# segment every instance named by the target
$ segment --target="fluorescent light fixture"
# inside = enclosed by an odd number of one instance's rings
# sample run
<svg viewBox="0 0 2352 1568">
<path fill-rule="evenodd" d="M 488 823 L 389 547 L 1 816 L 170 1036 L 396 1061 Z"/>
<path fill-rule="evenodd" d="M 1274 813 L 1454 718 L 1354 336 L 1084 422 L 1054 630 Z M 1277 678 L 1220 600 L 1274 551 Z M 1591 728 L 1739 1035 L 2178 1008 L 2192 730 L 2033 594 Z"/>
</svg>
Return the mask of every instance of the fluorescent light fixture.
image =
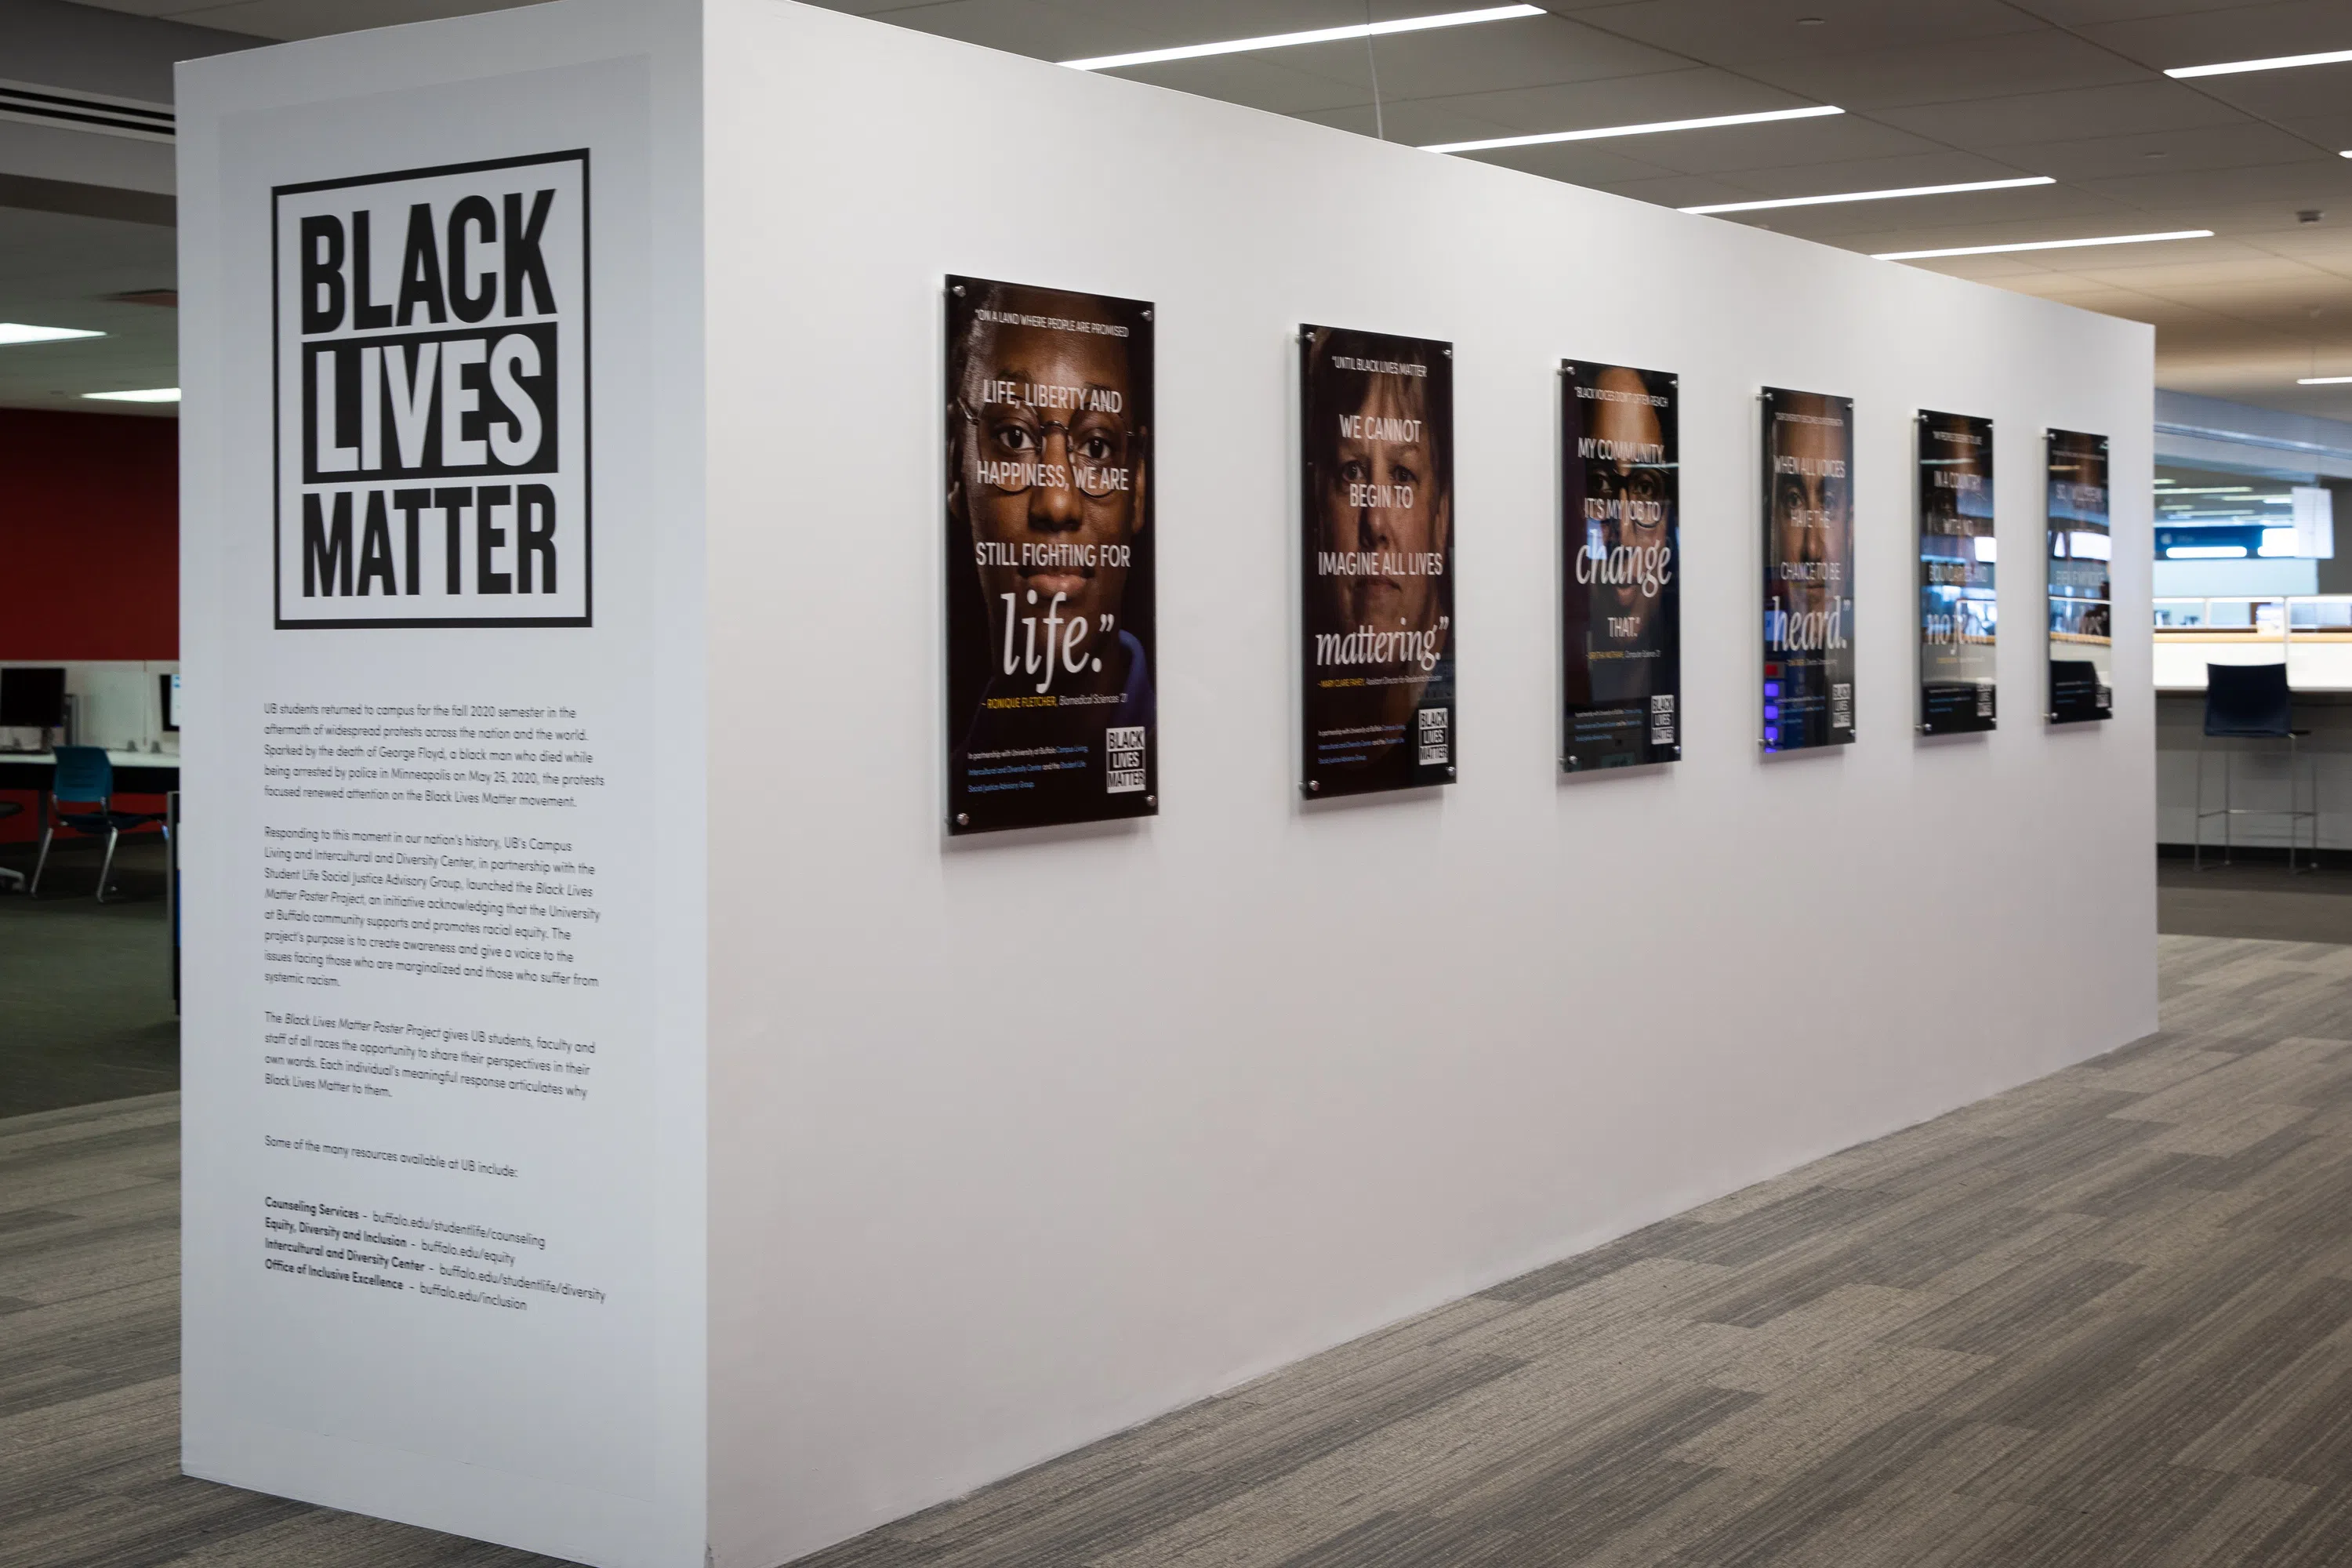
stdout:
<svg viewBox="0 0 2352 1568">
<path fill-rule="evenodd" d="M 2295 557 L 2298 553 L 2297 530 L 2291 527 L 2264 528 L 2256 554 L 2265 558 Z"/>
<path fill-rule="evenodd" d="M 101 331 L 44 326 L 13 322 L 0 322 L 0 345 L 28 343 L 90 338 L 106 335 Z"/>
<path fill-rule="evenodd" d="M 1423 146 L 1423 151 L 1454 153 L 1570 142 L 1650 134 L 1689 130 L 1708 129 L 1838 115 L 1846 112 L 1837 106 L 1820 105 L 1798 109 L 1504 137 Z"/>
<path fill-rule="evenodd" d="M 2184 79 L 2264 71 L 2352 61 L 2352 49 L 2242 60 L 2166 69 L 2164 74 L 2170 78 Z"/>
<path fill-rule="evenodd" d="M 2245 557 L 2248 552 L 2243 545 L 2181 545 L 2168 546 L 2165 552 L 2168 559 L 2236 559 Z"/>
<path fill-rule="evenodd" d="M 2111 560 L 2112 540 L 2109 534 L 2071 530 L 2068 534 L 2068 558 L 2077 560 Z"/>
<path fill-rule="evenodd" d="M 2323 385 L 2352 384 L 2352 375 L 2335 375 L 2331 376 L 2315 376 L 2298 378 L 2297 384 L 2307 385 Z"/>
<path fill-rule="evenodd" d="M 2211 237 L 2214 230 L 2195 230 L 2011 243 L 1984 246 L 1948 247 L 1891 253 L 1875 253 L 1874 259 L 1904 260 L 2144 243 Z"/>
<path fill-rule="evenodd" d="M 81 395 L 85 399 L 106 400 L 137 403 L 178 403 L 181 399 L 181 390 L 177 387 L 90 393 Z"/>
<path fill-rule="evenodd" d="M 2055 183 L 2052 176 L 2032 176 L 1986 181 L 1687 206 L 1676 210 L 1688 214 L 1709 215 L 1930 195 L 2048 185 Z"/>
<path fill-rule="evenodd" d="M 1072 68 L 1093 71 L 1252 51 L 1407 33 L 1544 15 L 1543 8 L 1528 3 L 1202 44 L 1149 50 L 1058 62 Z"/>
<path fill-rule="evenodd" d="M 2168 496 L 2252 494 L 2252 486 L 2212 486 L 2209 487 L 2183 487 L 2169 489 L 2164 493 Z"/>
</svg>

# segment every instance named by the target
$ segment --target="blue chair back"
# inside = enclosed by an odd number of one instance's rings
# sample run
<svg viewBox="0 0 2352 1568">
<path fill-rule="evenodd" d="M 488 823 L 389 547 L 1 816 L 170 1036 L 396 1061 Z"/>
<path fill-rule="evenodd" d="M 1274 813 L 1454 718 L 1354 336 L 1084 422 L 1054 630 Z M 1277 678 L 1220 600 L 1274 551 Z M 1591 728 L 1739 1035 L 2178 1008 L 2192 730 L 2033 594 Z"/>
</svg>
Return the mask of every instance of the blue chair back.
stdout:
<svg viewBox="0 0 2352 1568">
<path fill-rule="evenodd" d="M 2287 737 L 2292 726 L 2292 695 L 2284 662 L 2254 665 L 2209 664 L 2203 734 L 2213 737 Z"/>
<path fill-rule="evenodd" d="M 105 750 L 100 746 L 61 745 L 55 749 L 57 763 L 51 794 L 58 801 L 110 803 L 113 794 L 111 766 Z"/>
</svg>

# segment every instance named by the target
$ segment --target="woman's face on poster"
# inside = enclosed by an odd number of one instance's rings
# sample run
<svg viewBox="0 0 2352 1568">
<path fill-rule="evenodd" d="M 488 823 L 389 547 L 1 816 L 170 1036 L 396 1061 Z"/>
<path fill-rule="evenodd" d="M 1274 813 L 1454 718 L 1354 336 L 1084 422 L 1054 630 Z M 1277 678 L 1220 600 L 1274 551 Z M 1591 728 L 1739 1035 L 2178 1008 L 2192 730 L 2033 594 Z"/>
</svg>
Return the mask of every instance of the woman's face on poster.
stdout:
<svg viewBox="0 0 2352 1568">
<path fill-rule="evenodd" d="M 1361 377 L 1362 395 L 1355 404 L 1325 413 L 1340 419 L 1340 433 L 1320 488 L 1320 530 L 1325 549 L 1373 556 L 1372 570 L 1330 576 L 1337 623 L 1347 629 L 1368 626 L 1381 630 L 1433 628 L 1438 620 L 1444 582 L 1440 567 L 1450 526 L 1450 497 L 1441 489 L 1435 437 L 1429 427 L 1425 383 L 1415 377 L 1369 374 Z"/>
</svg>

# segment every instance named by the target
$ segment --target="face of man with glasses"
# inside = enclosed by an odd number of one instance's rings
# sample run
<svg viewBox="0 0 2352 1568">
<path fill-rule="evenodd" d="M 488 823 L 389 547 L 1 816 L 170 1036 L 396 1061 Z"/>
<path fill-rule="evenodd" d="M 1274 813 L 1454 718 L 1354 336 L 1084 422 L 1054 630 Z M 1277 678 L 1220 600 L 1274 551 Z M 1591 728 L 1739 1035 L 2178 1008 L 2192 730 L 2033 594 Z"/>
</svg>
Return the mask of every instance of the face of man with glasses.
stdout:
<svg viewBox="0 0 2352 1568">
<path fill-rule="evenodd" d="M 1638 461 L 1639 455 L 1655 453 L 1663 462 L 1663 426 L 1639 374 L 1613 367 L 1595 378 L 1595 389 L 1627 395 L 1591 400 L 1589 434 L 1616 455 L 1612 460 L 1589 460 L 1585 468 L 1588 500 L 1610 504 L 1587 509 L 1587 550 L 1606 561 L 1614 551 L 1650 552 L 1671 544 L 1670 477 L 1661 465 Z M 1640 639 L 1661 604 L 1658 593 L 1644 591 L 1645 583 L 1657 584 L 1665 573 L 1637 564 L 1633 569 L 1606 574 L 1624 581 L 1603 581 L 1593 595 L 1597 628 L 1612 642 Z M 1635 558 L 1643 563 L 1659 559 L 1654 555 Z"/>
<path fill-rule="evenodd" d="M 1371 374 L 1353 377 L 1362 387 L 1360 400 L 1338 409 L 1341 432 L 1322 479 L 1320 498 L 1322 548 L 1402 559 L 1439 555 L 1446 549 L 1451 500 L 1442 488 L 1434 439 L 1429 426 L 1425 381 L 1403 375 Z M 1438 571 L 1400 571 L 1328 576 L 1337 626 L 1349 630 L 1368 626 L 1381 631 L 1434 629 L 1441 611 L 1444 577 Z"/>
<path fill-rule="evenodd" d="M 1126 339 L 1003 323 L 979 328 L 965 362 L 954 406 L 958 481 L 951 500 L 971 529 L 995 642 L 1025 664 L 1028 643 L 1042 626 L 1061 667 L 1052 689 L 1117 689 L 1125 677 L 1118 617 L 1141 521 L 1146 476 L 1140 432 L 1135 427 L 1132 376 Z M 1055 301 L 1033 300 L 1009 290 L 999 303 L 1008 312 L 1054 313 Z"/>
</svg>

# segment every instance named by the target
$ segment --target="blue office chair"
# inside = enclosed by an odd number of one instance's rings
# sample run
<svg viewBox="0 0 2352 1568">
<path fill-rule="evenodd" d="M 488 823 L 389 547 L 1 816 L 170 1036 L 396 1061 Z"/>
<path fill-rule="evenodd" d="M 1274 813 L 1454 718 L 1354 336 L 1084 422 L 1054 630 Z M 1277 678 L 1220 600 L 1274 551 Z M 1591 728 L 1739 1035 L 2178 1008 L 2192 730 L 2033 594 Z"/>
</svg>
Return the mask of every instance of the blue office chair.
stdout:
<svg viewBox="0 0 2352 1568">
<path fill-rule="evenodd" d="M 2229 864 L 2235 815 L 2281 816 L 2288 819 L 2288 869 L 2294 875 L 2297 824 L 2309 819 L 2313 866 L 2317 868 L 2318 829 L 2316 757 L 2313 758 L 2310 809 L 2296 806 L 2295 779 L 2300 741 L 2311 731 L 2292 727 L 2292 693 L 2284 662 L 2254 665 L 2209 664 L 2204 722 L 2198 752 L 2194 867 L 2201 870 L 2202 821 L 2220 815 L 2224 822 L 2224 864 Z M 2234 807 L 2232 786 L 2234 747 L 2224 749 L 2224 805 L 2210 810 L 2204 807 L 2204 755 L 2208 740 L 2284 740 L 2287 742 L 2288 801 L 2286 809 Z"/>
<path fill-rule="evenodd" d="M 154 826 L 170 837 L 165 817 L 159 814 L 121 812 L 112 808 L 113 783 L 111 764 L 103 747 L 59 745 L 55 750 L 57 763 L 29 894 L 37 896 L 56 829 L 61 826 L 86 837 L 106 836 L 106 847 L 97 890 L 97 901 L 105 901 L 115 851 L 121 833 Z M 68 810 L 68 802 L 96 809 Z"/>
</svg>

